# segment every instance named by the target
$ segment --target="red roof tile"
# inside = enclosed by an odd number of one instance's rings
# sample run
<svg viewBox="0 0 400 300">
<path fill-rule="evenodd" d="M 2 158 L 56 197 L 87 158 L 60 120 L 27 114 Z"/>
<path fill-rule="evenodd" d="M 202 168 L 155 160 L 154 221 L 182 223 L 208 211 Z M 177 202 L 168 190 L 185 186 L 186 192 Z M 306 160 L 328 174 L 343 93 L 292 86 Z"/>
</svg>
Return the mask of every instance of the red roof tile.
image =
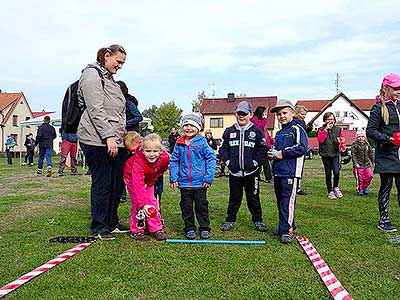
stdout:
<svg viewBox="0 0 400 300">
<path fill-rule="evenodd" d="M 320 112 L 323 107 L 328 104 L 331 100 L 298 100 L 296 104 L 296 105 L 300 105 L 305 106 L 308 110 L 310 112 Z M 370 111 L 375 102 L 375 99 L 350 99 L 351 103 L 359 108 L 359 110 L 364 111 Z"/>
<path fill-rule="evenodd" d="M 39 117 L 53 113 L 55 112 L 49 112 L 41 111 L 39 112 L 32 112 L 33 118 L 35 118 Z"/>
<path fill-rule="evenodd" d="M 21 91 L 20 93 L 0 93 L 0 111 L 4 110 L 7 107 L 15 101 L 19 100 L 22 95 Z"/>
<path fill-rule="evenodd" d="M 272 129 L 274 128 L 275 120 L 275 114 L 270 113 L 269 111 L 272 107 L 276 105 L 277 101 L 277 96 L 268 96 L 264 97 L 246 97 L 234 98 L 234 101 L 230 101 L 228 102 L 227 98 L 215 98 L 209 99 L 207 98 L 203 99 L 202 105 L 199 111 L 204 114 L 233 114 L 237 105 L 241 101 L 247 101 L 252 104 L 254 111 L 257 106 L 262 106 L 266 107 L 268 111 L 267 120 L 267 128 Z"/>
</svg>

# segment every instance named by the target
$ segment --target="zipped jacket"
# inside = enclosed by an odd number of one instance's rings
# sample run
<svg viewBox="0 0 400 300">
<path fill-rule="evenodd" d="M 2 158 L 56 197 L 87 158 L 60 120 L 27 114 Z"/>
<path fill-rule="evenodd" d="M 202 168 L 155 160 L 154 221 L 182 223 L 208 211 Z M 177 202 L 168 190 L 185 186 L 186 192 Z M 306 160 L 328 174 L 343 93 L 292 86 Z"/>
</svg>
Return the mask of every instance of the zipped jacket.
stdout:
<svg viewBox="0 0 400 300">
<path fill-rule="evenodd" d="M 253 173 L 258 170 L 261 160 L 266 157 L 267 149 L 267 145 L 264 134 L 258 127 L 251 122 L 242 128 L 236 123 L 224 130 L 222 140 L 222 144 L 219 150 L 219 156 L 229 169 L 231 174 L 235 176 L 245 176 Z"/>
<path fill-rule="evenodd" d="M 275 139 L 275 149 L 278 151 L 282 151 L 282 159 L 276 160 L 273 161 L 273 172 L 274 176 L 279 177 L 298 178 L 302 178 L 304 163 L 304 156 L 306 153 L 308 146 L 308 140 L 307 135 L 303 127 L 298 122 L 293 120 L 287 124 L 282 125 L 282 129 L 277 132 Z"/>
<path fill-rule="evenodd" d="M 170 183 L 178 182 L 179 188 L 199 188 L 203 186 L 203 183 L 211 184 L 214 178 L 215 173 L 216 159 L 215 153 L 208 144 L 205 138 L 199 134 L 194 137 L 189 145 L 186 145 L 185 140 L 185 136 L 182 136 L 177 140 L 171 156 L 170 169 Z"/>
<path fill-rule="evenodd" d="M 374 105 L 371 110 L 366 131 L 367 138 L 371 138 L 376 141 L 375 154 L 375 166 L 374 173 L 400 173 L 399 147 L 391 142 L 390 139 L 394 132 L 400 131 L 400 102 L 387 101 L 386 104 L 389 114 L 389 124 L 386 125 L 382 117 L 382 104 L 380 103 Z"/>
<path fill-rule="evenodd" d="M 372 162 L 373 162 L 373 152 L 371 147 L 368 142 L 366 142 L 362 143 L 358 141 L 354 141 L 352 144 L 351 149 L 351 155 L 354 168 L 358 163 L 358 168 L 366 168 L 370 167 Z"/>
<path fill-rule="evenodd" d="M 53 140 L 57 137 L 55 129 L 53 126 L 47 123 L 43 123 L 43 124 L 39 126 L 37 133 L 36 140 L 36 144 L 38 144 L 40 149 L 41 148 L 49 148 L 49 147 L 53 148 Z"/>
</svg>

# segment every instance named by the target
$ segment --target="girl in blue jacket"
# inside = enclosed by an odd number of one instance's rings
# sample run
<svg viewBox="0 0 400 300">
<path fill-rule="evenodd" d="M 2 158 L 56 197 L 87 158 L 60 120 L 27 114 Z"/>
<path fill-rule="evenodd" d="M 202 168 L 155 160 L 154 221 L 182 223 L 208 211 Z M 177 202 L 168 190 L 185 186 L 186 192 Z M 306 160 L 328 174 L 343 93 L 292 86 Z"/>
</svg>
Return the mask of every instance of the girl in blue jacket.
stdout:
<svg viewBox="0 0 400 300">
<path fill-rule="evenodd" d="M 205 239 L 210 239 L 210 225 L 208 211 L 208 203 L 206 195 L 206 191 L 211 185 L 214 177 L 216 162 L 216 157 L 214 152 L 210 147 L 204 137 L 198 134 L 202 128 L 204 123 L 202 115 L 195 113 L 189 113 L 182 118 L 183 135 L 176 142 L 170 161 L 170 186 L 173 191 L 178 186 L 181 193 L 181 199 L 180 204 L 184 226 L 185 236 L 189 239 L 195 239 L 196 235 L 196 229 L 194 215 L 195 211 L 197 220 L 199 224 L 200 238 Z M 194 211 L 193 210 L 193 201 L 194 203 Z"/>
</svg>

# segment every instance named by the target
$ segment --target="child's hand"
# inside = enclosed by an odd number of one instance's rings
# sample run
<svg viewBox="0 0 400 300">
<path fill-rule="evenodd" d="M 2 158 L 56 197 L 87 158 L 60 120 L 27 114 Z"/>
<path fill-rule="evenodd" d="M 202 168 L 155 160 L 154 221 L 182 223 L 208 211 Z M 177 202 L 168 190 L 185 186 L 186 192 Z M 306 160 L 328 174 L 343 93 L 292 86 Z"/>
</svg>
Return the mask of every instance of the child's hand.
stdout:
<svg viewBox="0 0 400 300">
<path fill-rule="evenodd" d="M 275 149 L 270 149 L 267 154 L 270 159 L 273 159 L 278 151 Z"/>
<path fill-rule="evenodd" d="M 212 185 L 206 182 L 203 183 L 203 188 L 206 189 L 207 189 Z"/>
<path fill-rule="evenodd" d="M 177 186 L 178 186 L 178 182 L 173 182 L 175 183 L 170 183 L 170 188 L 174 191 Z"/>
<path fill-rule="evenodd" d="M 360 168 L 360 166 L 357 162 L 354 166 L 356 168 Z"/>
</svg>

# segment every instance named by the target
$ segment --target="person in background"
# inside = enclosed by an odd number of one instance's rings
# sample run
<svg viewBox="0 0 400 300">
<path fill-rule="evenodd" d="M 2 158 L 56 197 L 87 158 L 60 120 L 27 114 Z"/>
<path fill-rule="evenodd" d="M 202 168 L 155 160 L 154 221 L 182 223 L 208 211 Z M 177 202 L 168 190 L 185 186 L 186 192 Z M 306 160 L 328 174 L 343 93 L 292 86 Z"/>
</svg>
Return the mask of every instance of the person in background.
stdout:
<svg viewBox="0 0 400 300">
<path fill-rule="evenodd" d="M 236 106 L 235 115 L 237 123 L 226 129 L 223 134 L 223 142 L 219 150 L 220 157 L 229 169 L 229 201 L 225 223 L 219 228 L 223 231 L 229 231 L 233 229 L 237 218 L 237 214 L 241 205 L 244 190 L 246 195 L 247 205 L 252 217 L 252 221 L 257 231 L 262 232 L 267 231 L 267 227 L 263 222 L 262 215 L 262 211 L 259 194 L 259 167 L 267 152 L 267 146 L 264 133 L 249 120 L 253 117 L 253 109 L 250 103 L 246 101 L 242 101 Z"/>
<path fill-rule="evenodd" d="M 77 166 L 77 157 L 78 141 L 76 133 L 67 133 L 61 130 L 62 132 L 62 142 L 61 147 L 59 167 L 58 172 L 58 176 L 64 176 L 64 171 L 68 154 L 70 155 L 71 167 L 71 174 L 74 175 L 78 175 Z"/>
<path fill-rule="evenodd" d="M 37 174 L 42 176 L 43 172 L 43 165 L 44 159 L 46 159 L 47 169 L 47 177 L 50 177 L 52 174 L 52 159 L 53 145 L 53 141 L 57 136 L 55 129 L 50 123 L 50 117 L 45 115 L 43 124 L 39 126 L 37 133 L 36 139 L 36 143 L 39 147 L 38 165 Z"/>
<path fill-rule="evenodd" d="M 380 217 L 377 228 L 385 232 L 396 232 L 397 228 L 391 224 L 389 213 L 389 201 L 394 177 L 396 186 L 398 191 L 400 190 L 400 167 L 399 146 L 395 144 L 395 140 L 393 136 L 394 132 L 399 132 L 400 124 L 399 120 L 400 102 L 400 75 L 391 73 L 383 78 L 380 91 L 380 101 L 372 107 L 366 130 L 366 136 L 376 141 L 375 154 L 375 165 L 374 172 L 380 174 L 380 186 L 378 194 L 378 204 Z M 398 201 L 400 205 L 400 196 L 398 192 Z"/>
<path fill-rule="evenodd" d="M 33 161 L 35 145 L 36 142 L 35 141 L 33 138 L 33 134 L 31 133 L 29 133 L 26 138 L 24 145 L 26 148 L 26 156 L 27 162 L 26 160 L 27 165 L 32 166 L 33 166 Z"/>
<path fill-rule="evenodd" d="M 359 196 L 368 195 L 369 191 L 368 188 L 372 180 L 373 175 L 372 174 L 371 166 L 373 163 L 373 152 L 371 147 L 366 139 L 366 133 L 362 130 L 356 131 L 356 141 L 353 142 L 351 148 L 351 153 L 353 164 L 353 173 L 355 177 L 356 181 L 356 191 Z"/>
<path fill-rule="evenodd" d="M 5 144 L 6 148 L 7 160 L 8 165 L 12 165 L 12 159 L 14 155 L 14 148 L 16 144 L 16 143 L 13 136 L 11 135 L 9 135 L 7 139 Z"/>
<path fill-rule="evenodd" d="M 267 144 L 268 149 L 270 149 L 274 143 L 273 139 L 270 135 L 267 129 L 267 118 L 268 112 L 264 106 L 259 106 L 255 109 L 254 114 L 254 115 L 250 121 L 254 124 L 264 133 Z M 267 155 L 262 161 L 261 163 L 264 173 L 266 183 L 270 183 L 272 179 L 272 174 L 270 162 L 270 161 Z"/>
<path fill-rule="evenodd" d="M 305 120 L 307 112 L 308 112 L 307 108 L 305 106 L 297 105 L 295 107 L 295 115 L 293 119 L 296 122 L 305 129 L 305 130 L 307 134 L 311 132 L 313 128 L 312 125 L 306 126 Z M 297 195 L 301 195 L 304 196 L 308 195 L 301 187 L 301 179 L 299 179 L 298 186 Z"/>
<path fill-rule="evenodd" d="M 210 225 L 207 195 L 207 190 L 211 185 L 214 178 L 216 159 L 214 151 L 209 147 L 205 138 L 198 133 L 204 127 L 204 119 L 202 115 L 198 113 L 190 113 L 183 116 L 181 126 L 182 126 L 183 134 L 177 141 L 171 157 L 170 174 L 170 186 L 173 191 L 177 186 L 180 190 L 181 196 L 180 206 L 184 223 L 184 232 L 187 239 L 195 239 L 196 235 L 195 214 L 199 225 L 200 238 L 205 239 L 209 239 L 211 230 Z"/>
<path fill-rule="evenodd" d="M 168 140 L 170 153 L 172 153 L 174 149 L 175 144 L 178 139 L 180 136 L 180 135 L 177 131 L 175 127 L 171 129 L 171 132 L 169 136 L 168 135 Z"/>
<path fill-rule="evenodd" d="M 318 133 L 317 137 L 319 144 L 319 153 L 321 157 L 323 163 L 325 174 L 325 179 L 326 185 L 328 192 L 328 199 L 333 199 L 342 198 L 343 195 L 339 187 L 340 167 L 340 157 L 339 140 L 341 137 L 341 129 L 335 125 L 336 119 L 332 112 L 326 112 L 323 117 L 323 121 L 324 123 L 322 127 L 318 129 Z M 333 174 L 333 187 L 332 184 L 332 172 Z"/>
<path fill-rule="evenodd" d="M 212 132 L 211 130 L 207 130 L 205 133 L 205 137 L 209 146 L 215 151 L 217 150 L 217 143 L 215 139 L 213 137 Z"/>
<path fill-rule="evenodd" d="M 118 215 L 118 209 L 123 188 L 123 170 L 126 159 L 126 152 L 123 142 L 126 124 L 125 99 L 120 87 L 114 80 L 113 76 L 122 68 L 126 60 L 126 51 L 121 45 L 112 45 L 98 50 L 96 62 L 87 66 L 80 77 L 78 88 L 78 95 L 84 99 L 87 107 L 82 114 L 77 133 L 81 148 L 85 156 L 92 177 L 90 198 L 91 204 L 91 229 L 94 236 L 99 240 L 115 240 L 114 234 L 129 232 L 129 229 L 123 227 L 120 223 Z M 103 75 L 101 79 L 99 71 Z"/>
</svg>

